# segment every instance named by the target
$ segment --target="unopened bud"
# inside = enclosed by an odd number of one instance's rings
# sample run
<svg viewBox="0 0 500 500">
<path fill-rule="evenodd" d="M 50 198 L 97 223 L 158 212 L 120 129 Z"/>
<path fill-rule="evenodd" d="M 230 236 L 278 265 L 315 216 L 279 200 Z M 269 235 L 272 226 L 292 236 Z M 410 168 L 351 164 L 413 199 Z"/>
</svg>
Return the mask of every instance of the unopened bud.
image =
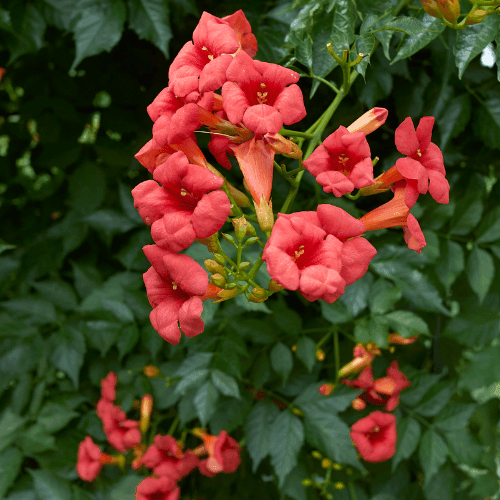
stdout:
<svg viewBox="0 0 500 500">
<path fill-rule="evenodd" d="M 260 287 L 254 287 L 250 295 L 250 300 L 255 303 L 260 303 L 266 300 L 267 300 L 268 296 L 267 297 L 267 292 L 264 288 Z"/>
<path fill-rule="evenodd" d="M 238 267 L 239 270 L 245 271 L 250 267 L 251 263 L 247 261 L 244 261 L 243 263 L 242 261 Z"/>
<path fill-rule="evenodd" d="M 296 415 L 300 417 L 304 416 L 304 414 L 299 408 L 295 407 L 292 410 L 292 412 Z"/>
<path fill-rule="evenodd" d="M 455 23 L 460 15 L 460 4 L 459 0 L 437 0 L 437 5 L 440 12 L 445 19 L 451 23 Z"/>
<path fill-rule="evenodd" d="M 210 278 L 210 283 L 218 287 L 222 287 L 225 285 L 226 281 L 225 277 L 221 274 L 219 273 L 215 273 L 217 274 L 213 274 Z"/>
<path fill-rule="evenodd" d="M 268 288 L 271 292 L 278 292 L 284 289 L 284 287 L 283 286 L 272 279 L 269 281 Z"/>
<path fill-rule="evenodd" d="M 426 13 L 434 17 L 439 18 L 441 17 L 440 14 L 437 3 L 435 0 L 421 0 L 423 9 Z"/>
<path fill-rule="evenodd" d="M 240 216 L 242 217 L 232 219 L 231 223 L 232 222 L 237 240 L 240 242 L 244 239 L 247 233 L 248 226 L 248 222 L 244 216 Z"/>
<path fill-rule="evenodd" d="M 354 409 L 359 411 L 364 409 L 366 406 L 366 404 L 364 400 L 359 397 L 357 397 L 352 401 L 351 405 L 353 408 Z"/>
<path fill-rule="evenodd" d="M 318 390 L 319 393 L 325 396 L 328 396 L 332 394 L 335 388 L 335 385 L 331 383 L 325 383 L 320 386 Z"/>
<path fill-rule="evenodd" d="M 319 451 L 315 450 L 311 453 L 312 455 L 315 459 L 322 459 L 322 455 Z"/>
<path fill-rule="evenodd" d="M 295 352 L 297 351 L 297 346 L 295 345 L 294 344 L 291 348 L 292 351 Z"/>
<path fill-rule="evenodd" d="M 363 132 L 367 135 L 377 129 L 384 124 L 387 118 L 388 114 L 388 110 L 384 108 L 375 107 L 365 113 L 353 123 L 346 128 L 350 133 Z"/>
<path fill-rule="evenodd" d="M 103 465 L 117 465 L 122 468 L 124 467 L 126 460 L 125 461 L 125 457 L 123 454 L 117 455 L 110 455 L 103 453 L 102 452 L 99 462 Z"/>
<path fill-rule="evenodd" d="M 238 291 L 235 285 L 234 288 L 230 289 L 224 289 L 217 293 L 218 300 L 214 301 L 214 303 L 218 303 L 232 298 L 238 294 Z"/>
<path fill-rule="evenodd" d="M 472 25 L 477 24 L 484 20 L 491 12 L 483 9 L 474 9 L 469 12 L 469 13 L 466 18 L 465 23 L 468 25 Z"/>
<path fill-rule="evenodd" d="M 254 202 L 256 213 L 260 228 L 266 234 L 270 233 L 274 224 L 274 216 L 272 208 L 272 201 L 267 202 L 263 196 L 258 204 Z"/>
<path fill-rule="evenodd" d="M 149 427 L 150 419 L 151 414 L 153 405 L 153 399 L 151 395 L 146 394 L 141 398 L 140 415 L 140 430 L 143 435 Z"/>
<path fill-rule="evenodd" d="M 332 461 L 328 458 L 324 458 L 321 462 L 321 467 L 324 468 L 328 468 L 332 465 Z"/>
<path fill-rule="evenodd" d="M 302 485 L 307 487 L 312 485 L 313 483 L 311 479 L 303 479 L 302 481 Z"/>
<path fill-rule="evenodd" d="M 222 255 L 218 253 L 214 253 L 214 260 L 218 263 L 222 265 L 225 264 L 225 259 Z"/>
<path fill-rule="evenodd" d="M 222 233 L 223 238 L 228 242 L 233 245 L 236 246 L 236 244 L 235 240 L 232 235 L 226 234 L 227 233 Z"/>
<path fill-rule="evenodd" d="M 195 241 L 202 244 L 207 246 L 208 251 L 212 253 L 216 252 L 218 248 L 217 241 L 217 232 L 209 237 L 204 239 L 200 239 L 196 238 Z"/>
<path fill-rule="evenodd" d="M 343 469 L 343 466 L 341 464 L 337 463 L 333 463 L 332 468 L 335 470 L 339 471 Z"/>
<path fill-rule="evenodd" d="M 237 283 L 231 282 L 229 283 L 227 283 L 226 288 L 230 290 L 235 289 L 237 285 L 235 284 Z"/>
<path fill-rule="evenodd" d="M 234 187 L 231 184 L 227 183 L 228 188 L 231 195 L 236 203 L 239 207 L 249 207 L 250 205 L 250 200 L 245 194 Z"/>
<path fill-rule="evenodd" d="M 212 259 L 204 259 L 204 264 L 207 270 L 212 274 L 220 274 L 224 276 L 226 275 L 226 272 L 223 266 L 216 261 Z"/>
<path fill-rule="evenodd" d="M 333 485 L 335 489 L 340 490 L 341 490 L 345 488 L 345 484 L 344 483 L 339 481 L 339 482 L 334 483 L 334 485 Z"/>
<path fill-rule="evenodd" d="M 317 349 L 316 352 L 316 359 L 319 361 L 324 361 L 325 358 L 325 354 L 323 350 L 321 349 Z"/>
<path fill-rule="evenodd" d="M 259 237 L 257 237 L 253 236 L 253 237 L 248 238 L 245 243 L 244 247 L 247 247 L 251 245 L 259 240 Z M 248 226 L 253 228 L 251 229 L 254 229 L 253 226 L 250 226 Z"/>
<path fill-rule="evenodd" d="M 298 159 L 302 158 L 302 150 L 293 141 L 289 140 L 277 133 L 273 134 L 268 133 L 263 136 L 264 143 L 275 152 L 291 158 Z"/>
<path fill-rule="evenodd" d="M 160 374 L 160 372 L 158 368 L 153 365 L 146 365 L 143 370 L 145 375 L 152 378 L 154 377 L 158 377 Z"/>
</svg>

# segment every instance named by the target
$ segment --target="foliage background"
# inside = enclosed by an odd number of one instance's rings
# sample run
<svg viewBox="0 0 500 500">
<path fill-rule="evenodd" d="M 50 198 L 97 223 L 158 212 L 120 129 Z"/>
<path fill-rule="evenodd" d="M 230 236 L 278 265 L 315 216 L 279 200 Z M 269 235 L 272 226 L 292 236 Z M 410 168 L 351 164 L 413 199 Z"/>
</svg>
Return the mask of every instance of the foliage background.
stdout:
<svg viewBox="0 0 500 500">
<path fill-rule="evenodd" d="M 500 267 L 500 92 L 499 15 L 491 15 L 483 23 L 455 33 L 421 11 L 419 1 L 363 0 L 255 1 L 239 6 L 233 2 L 140 0 L 40 0 L 26 3 L 14 0 L 0 7 L 0 60 L 7 70 L 1 82 L 0 155 L 0 445 L 0 496 L 12 500 L 130 500 L 140 476 L 107 467 L 91 486 L 78 479 L 74 468 L 78 443 L 88 434 L 102 445 L 105 439 L 95 411 L 100 381 L 112 369 L 119 375 L 118 399 L 134 419 L 133 401 L 149 391 L 156 406 L 155 428 L 165 433 L 178 413 L 182 426 L 206 425 L 215 434 L 224 428 L 245 443 L 242 466 L 235 474 L 209 479 L 193 474 L 181 484 L 182 498 L 318 499 L 315 489 L 302 486 L 304 477 L 322 481 L 326 472 L 310 454 L 314 448 L 345 466 L 330 477 L 348 486 L 340 491 L 328 486 L 335 499 L 365 500 L 498 498 L 500 363 L 500 282 L 495 270 Z M 189 38 L 203 10 L 222 17 L 243 6 L 259 42 L 259 59 L 286 64 L 339 84 L 340 72 L 324 47 L 330 40 L 338 50 L 355 44 L 356 52 L 370 52 L 376 39 L 383 45 L 358 70 L 362 72 L 326 132 L 349 123 L 375 104 L 389 109 L 388 123 L 368 139 L 384 170 L 394 163 L 393 131 L 405 117 L 436 116 L 434 140 L 443 150 L 452 193 L 449 206 L 420 199 L 413 210 L 429 243 L 420 256 L 405 247 L 400 230 L 383 230 L 369 238 L 379 251 L 367 274 L 332 305 L 305 302 L 297 294 L 282 292 L 261 305 L 239 300 L 205 308 L 206 332 L 173 347 L 163 342 L 148 323 L 149 307 L 141 278 L 148 265 L 140 248 L 152 240 L 133 207 L 130 189 L 149 177 L 133 156 L 151 136 L 151 123 L 144 109 L 167 84 L 168 62 Z M 339 332 L 384 346 L 389 329 L 405 336 L 421 333 L 415 344 L 398 348 L 394 356 L 387 351 L 374 364 L 375 375 L 381 375 L 395 356 L 412 383 L 398 409 L 398 452 L 389 463 L 361 465 L 350 442 L 348 427 L 362 415 L 349 408 L 355 392 L 341 387 L 326 399 L 316 393 L 321 381 L 334 380 L 333 344 L 325 343 L 326 361 L 315 361 L 315 345 L 334 325 Z M 294 210 L 314 209 L 316 203 L 335 203 L 358 217 L 381 202 L 382 197 L 351 201 L 329 197 L 315 189 L 311 177 L 306 174 Z M 328 86 L 305 76 L 301 81 L 308 113 L 301 130 L 312 124 L 335 96 Z M 141 371 L 148 364 L 159 366 L 165 375 L 181 379 L 169 388 L 163 378 L 148 379 Z M 351 360 L 353 342 L 341 334 L 341 362 Z M 420 19 L 394 22 L 384 11 L 404 3 L 400 16 Z M 275 180 L 275 206 L 286 197 L 286 186 Z M 493 68 L 480 64 L 483 48 L 497 63 Z M 265 400 L 253 400 L 248 387 L 263 388 Z M 280 397 L 289 407 L 281 410 L 270 401 Z M 209 256 L 200 249 L 190 252 L 199 261 Z M 199 133 L 198 142 L 206 149 L 208 137 Z M 301 418 L 289 410 L 295 406 L 305 414 Z"/>
</svg>

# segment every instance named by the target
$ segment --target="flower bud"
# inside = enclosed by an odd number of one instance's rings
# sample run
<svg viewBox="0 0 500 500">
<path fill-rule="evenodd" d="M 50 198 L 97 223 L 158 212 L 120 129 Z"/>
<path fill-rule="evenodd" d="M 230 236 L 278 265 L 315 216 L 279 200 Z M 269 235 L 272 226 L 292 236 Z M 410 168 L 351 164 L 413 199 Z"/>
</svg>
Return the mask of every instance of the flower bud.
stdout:
<svg viewBox="0 0 500 500">
<path fill-rule="evenodd" d="M 334 483 L 334 485 L 333 485 L 335 489 L 340 490 L 341 490 L 345 488 L 345 484 L 344 483 L 339 481 L 339 482 Z"/>
<path fill-rule="evenodd" d="M 233 236 L 225 233 L 222 233 L 223 238 L 229 243 L 235 246 L 236 246 L 236 244 L 235 240 Z"/>
<path fill-rule="evenodd" d="M 295 345 L 294 344 L 291 348 L 292 352 L 296 352 L 297 350 L 297 346 Z"/>
<path fill-rule="evenodd" d="M 322 455 L 319 451 L 315 450 L 312 452 L 312 456 L 316 459 L 322 459 Z"/>
<path fill-rule="evenodd" d="M 215 273 L 217 274 L 213 274 L 210 278 L 210 283 L 218 287 L 222 287 L 225 285 L 226 281 L 225 277 L 221 274 L 219 273 Z"/>
<path fill-rule="evenodd" d="M 470 11 L 466 18 L 465 23 L 468 25 L 473 25 L 479 23 L 485 19 L 491 12 L 487 11 L 483 9 L 475 9 Z"/>
<path fill-rule="evenodd" d="M 231 195 L 236 203 L 239 207 L 249 207 L 250 205 L 250 200 L 245 194 L 234 187 L 231 184 L 227 183 L 228 189 Z"/>
<path fill-rule="evenodd" d="M 366 404 L 364 400 L 359 397 L 357 397 L 352 401 L 351 405 L 353 408 L 354 409 L 359 411 L 364 409 L 366 406 Z"/>
<path fill-rule="evenodd" d="M 307 478 L 302 480 L 302 485 L 307 487 L 312 485 L 313 483 L 311 479 L 310 479 Z"/>
<path fill-rule="evenodd" d="M 140 428 L 141 434 L 145 433 L 149 427 L 150 419 L 151 414 L 153 405 L 153 400 L 152 395 L 146 394 L 141 398 L 140 413 Z"/>
<path fill-rule="evenodd" d="M 220 274 L 224 276 L 226 275 L 226 272 L 223 266 L 216 261 L 212 259 L 204 259 L 204 264 L 207 270 L 212 274 Z"/>
<path fill-rule="evenodd" d="M 396 333 L 390 333 L 388 336 L 388 342 L 391 344 L 404 345 L 411 344 L 417 340 L 418 336 L 418 335 L 412 336 L 414 337 L 405 338 Z"/>
<path fill-rule="evenodd" d="M 303 418 L 304 414 L 299 408 L 295 407 L 292 410 L 292 412 L 296 415 Z"/>
<path fill-rule="evenodd" d="M 255 303 L 259 303 L 263 302 L 268 299 L 267 292 L 264 288 L 260 287 L 254 287 L 250 295 L 250 300 Z"/>
<path fill-rule="evenodd" d="M 242 261 L 238 267 L 239 270 L 245 271 L 250 267 L 251 263 L 247 261 L 244 261 L 243 263 Z"/>
<path fill-rule="evenodd" d="M 160 372 L 158 368 L 153 365 L 149 365 L 144 367 L 143 371 L 146 376 L 149 377 L 153 378 L 154 377 L 158 377 L 160 374 Z"/>
<path fill-rule="evenodd" d="M 437 4 L 439 11 L 445 19 L 451 23 L 456 22 L 460 14 L 460 4 L 459 0 L 437 0 Z"/>
<path fill-rule="evenodd" d="M 388 110 L 384 108 L 375 107 L 365 113 L 353 123 L 347 127 L 347 130 L 352 133 L 359 132 L 363 132 L 367 135 L 377 129 L 384 124 L 387 118 L 388 114 Z"/>
<path fill-rule="evenodd" d="M 422 2 L 422 6 L 425 12 L 430 15 L 434 17 L 439 18 L 441 17 L 440 14 L 437 3 L 435 0 L 421 0 Z"/>
<path fill-rule="evenodd" d="M 267 133 L 263 137 L 265 144 L 275 152 L 291 158 L 298 159 L 302 158 L 302 150 L 292 141 L 285 138 L 278 133 L 274 134 Z"/>
<path fill-rule="evenodd" d="M 325 354 L 323 350 L 321 349 L 317 349 L 316 352 L 316 359 L 319 361 L 324 361 L 325 358 Z"/>
<path fill-rule="evenodd" d="M 254 236 L 249 238 L 248 238 L 245 243 L 244 247 L 250 246 L 251 245 L 259 240 L 259 237 Z M 250 226 L 255 232 L 255 229 L 250 224 L 249 228 Z"/>
<path fill-rule="evenodd" d="M 333 463 L 333 465 L 332 466 L 334 470 L 339 471 L 343 469 L 343 466 L 341 464 L 337 463 Z"/>
<path fill-rule="evenodd" d="M 328 458 L 324 458 L 321 462 L 321 467 L 324 468 L 330 468 L 331 464 L 332 466 L 332 461 Z"/>
<path fill-rule="evenodd" d="M 274 224 L 274 216 L 272 208 L 272 201 L 267 202 L 263 196 L 258 204 L 254 202 L 257 217 L 261 230 L 266 234 L 270 233 Z"/>
<path fill-rule="evenodd" d="M 268 288 L 271 292 L 278 292 L 284 289 L 284 287 L 283 286 L 272 279 L 269 281 Z"/>
<path fill-rule="evenodd" d="M 319 393 L 325 396 L 327 396 L 331 395 L 335 388 L 335 385 L 331 383 L 325 383 L 320 386 L 318 390 Z"/>
<path fill-rule="evenodd" d="M 231 289 L 224 289 L 217 293 L 218 300 L 214 301 L 214 303 L 218 303 L 232 298 L 238 294 L 238 290 L 235 285 L 235 287 Z"/>
<path fill-rule="evenodd" d="M 218 253 L 214 253 L 214 260 L 218 263 L 222 265 L 225 264 L 225 259 L 222 255 Z"/>
<path fill-rule="evenodd" d="M 248 223 L 245 217 L 241 216 L 242 217 L 232 219 L 231 223 L 232 222 L 237 240 L 240 242 L 244 239 L 247 233 L 248 227 Z"/>
<path fill-rule="evenodd" d="M 216 252 L 218 248 L 217 241 L 217 232 L 209 237 L 204 239 L 200 239 L 196 238 L 195 241 L 202 244 L 207 246 L 208 251 L 212 253 Z"/>
</svg>

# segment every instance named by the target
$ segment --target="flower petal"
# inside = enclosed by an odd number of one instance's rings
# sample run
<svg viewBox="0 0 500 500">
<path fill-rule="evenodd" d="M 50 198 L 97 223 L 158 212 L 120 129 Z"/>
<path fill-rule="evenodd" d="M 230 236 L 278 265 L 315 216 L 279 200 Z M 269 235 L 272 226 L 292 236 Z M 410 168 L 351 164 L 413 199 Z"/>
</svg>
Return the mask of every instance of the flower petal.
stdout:
<svg viewBox="0 0 500 500">
<path fill-rule="evenodd" d="M 182 332 L 189 337 L 193 337 L 203 332 L 204 328 L 204 323 L 200 316 L 203 310 L 203 303 L 199 297 L 192 297 L 183 304 L 179 311 L 179 322 Z"/>
<path fill-rule="evenodd" d="M 275 101 L 273 105 L 274 108 L 279 110 L 282 116 L 284 124 L 289 125 L 296 123 L 304 118 L 307 113 L 304 105 L 302 92 L 299 86 L 295 84 L 293 84 L 282 90 Z"/>
<path fill-rule="evenodd" d="M 356 236 L 360 236 L 365 230 L 365 225 L 359 220 L 349 214 L 342 209 L 328 204 L 322 204 L 318 206 L 317 213 L 322 227 L 327 233 L 332 235 L 342 241 L 345 241 Z"/>
<path fill-rule="evenodd" d="M 240 87 L 231 81 L 225 82 L 222 87 L 223 108 L 230 122 L 236 124 L 242 122 L 244 113 L 245 111 L 250 105 L 246 95 Z"/>
<path fill-rule="evenodd" d="M 255 134 L 278 133 L 283 125 L 283 117 L 278 110 L 273 107 L 266 104 L 258 104 L 248 107 L 246 110 L 243 117 L 243 123 L 247 128 L 255 133 Z"/>
<path fill-rule="evenodd" d="M 349 176 L 349 178 L 352 182 L 355 188 L 359 189 L 365 187 L 372 185 L 375 183 L 373 176 L 373 164 L 371 158 L 368 157 L 361 161 L 356 164 L 353 168 Z"/>
<path fill-rule="evenodd" d="M 432 132 L 433 127 L 435 119 L 433 116 L 427 116 L 421 118 L 418 126 L 416 130 L 416 134 L 420 145 L 419 148 L 423 153 L 426 150 L 431 140 Z"/>
<path fill-rule="evenodd" d="M 414 126 L 410 116 L 401 123 L 396 130 L 395 135 L 395 143 L 398 151 L 407 156 L 412 156 L 416 154 L 420 146 Z"/>
<path fill-rule="evenodd" d="M 165 266 L 173 281 L 185 292 L 191 296 L 203 296 L 208 288 L 208 278 L 207 274 L 199 264 L 187 255 L 169 252 L 164 255 L 163 260 Z"/>
<path fill-rule="evenodd" d="M 225 192 L 221 191 L 212 191 L 201 198 L 193 212 L 192 219 L 193 228 L 197 238 L 203 239 L 207 238 L 221 229 L 230 213 L 231 208 L 229 199 Z"/>
<path fill-rule="evenodd" d="M 340 197 L 347 193 L 351 193 L 354 189 L 354 185 L 349 178 L 342 173 L 337 171 L 325 171 L 319 173 L 316 178 L 317 182 L 323 186 L 323 190 L 327 193 L 332 192 L 336 197 Z"/>
<path fill-rule="evenodd" d="M 222 55 L 215 58 L 208 63 L 201 71 L 199 82 L 199 92 L 202 93 L 219 89 L 226 81 L 226 71 L 229 65 L 233 60 L 232 55 Z"/>
<path fill-rule="evenodd" d="M 418 253 L 420 253 L 422 248 L 426 245 L 426 241 L 418 222 L 412 214 L 408 214 L 407 222 L 407 226 L 403 226 L 404 233 L 404 237 L 405 241 L 410 249 L 414 250 Z"/>
<path fill-rule="evenodd" d="M 342 269 L 340 274 L 348 286 L 360 278 L 367 272 L 369 264 L 377 252 L 373 245 L 364 238 L 360 237 L 356 237 L 345 242 L 342 249 Z"/>
</svg>

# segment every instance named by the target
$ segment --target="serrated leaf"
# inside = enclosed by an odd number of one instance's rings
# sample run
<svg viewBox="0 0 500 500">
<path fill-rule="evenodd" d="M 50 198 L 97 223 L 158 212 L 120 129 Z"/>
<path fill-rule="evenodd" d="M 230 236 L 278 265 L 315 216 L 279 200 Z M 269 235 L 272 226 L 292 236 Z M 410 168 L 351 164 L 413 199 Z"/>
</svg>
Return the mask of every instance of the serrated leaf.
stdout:
<svg viewBox="0 0 500 500">
<path fill-rule="evenodd" d="M 283 487 L 284 481 L 286 477 L 297 464 L 297 457 L 304 441 L 304 428 L 300 419 L 289 411 L 286 410 L 281 412 L 272 425 L 270 432 L 269 441 L 271 462 L 278 477 L 279 487 Z"/>
<path fill-rule="evenodd" d="M 319 393 L 319 388 L 324 382 L 317 382 L 306 387 L 292 403 L 306 412 L 315 413 L 315 412 L 332 414 L 342 412 L 346 410 L 350 406 L 352 402 L 362 391 L 352 389 L 344 385 L 338 385 L 330 396 L 325 396 Z"/>
<path fill-rule="evenodd" d="M 471 359 L 469 365 L 460 372 L 459 387 L 471 391 L 477 388 L 487 386 L 496 383 L 500 380 L 500 364 L 498 361 L 500 354 L 500 346 L 491 346 L 486 349 L 474 354 Z"/>
<path fill-rule="evenodd" d="M 168 45 L 173 35 L 170 26 L 170 19 L 169 4 L 163 0 L 128 0 L 129 12 L 129 27 L 135 31 L 140 39 L 145 39 L 151 42 L 158 47 L 167 59 L 169 55 Z"/>
<path fill-rule="evenodd" d="M 474 292 L 478 295 L 480 302 L 482 302 L 487 294 L 493 280 L 495 272 L 495 267 L 493 259 L 489 253 L 476 246 L 470 254 L 467 266 L 467 275 L 469 283 Z"/>
<path fill-rule="evenodd" d="M 241 400 L 238 384 L 234 378 L 221 371 L 217 369 L 213 369 L 211 373 L 211 379 L 214 385 L 223 395 L 236 398 Z"/>
<path fill-rule="evenodd" d="M 74 27 L 73 34 L 76 46 L 76 55 L 72 65 L 72 70 L 85 58 L 96 55 L 104 51 L 109 52 L 119 41 L 122 35 L 124 25 L 126 18 L 126 7 L 122 0 L 115 0 L 117 1 L 103 3 L 99 2 L 92 3 L 82 10 L 81 15 Z"/>
<path fill-rule="evenodd" d="M 460 431 L 468 426 L 469 421 L 477 406 L 476 404 L 470 404 L 457 403 L 448 405 L 442 410 L 434 421 L 434 425 L 438 428 L 446 432 Z"/>
<path fill-rule="evenodd" d="M 435 267 L 435 271 L 438 278 L 448 292 L 453 284 L 464 269 L 465 268 L 464 259 L 464 253 L 461 245 L 447 238 L 442 244 L 441 253 L 441 257 Z"/>
<path fill-rule="evenodd" d="M 279 415 L 279 411 L 277 407 L 269 401 L 259 401 L 252 409 L 246 418 L 245 429 L 245 436 L 246 448 L 253 462 L 252 471 L 255 473 L 259 464 L 270 452 L 270 438 L 271 428 L 274 422 Z"/>
<path fill-rule="evenodd" d="M 440 382 L 432 387 L 430 391 L 425 396 L 418 406 L 414 408 L 414 411 L 419 414 L 426 417 L 431 417 L 437 415 L 448 404 L 455 389 L 455 385 L 448 382 Z"/>
<path fill-rule="evenodd" d="M 66 373 L 72 380 L 76 388 L 78 389 L 79 373 L 82 366 L 86 349 L 84 335 L 78 330 L 71 327 L 65 327 L 52 335 L 50 340 L 52 347 L 50 351 L 50 360 L 56 367 Z"/>
<path fill-rule="evenodd" d="M 291 351 L 287 346 L 280 342 L 273 347 L 270 353 L 270 357 L 271 365 L 273 369 L 277 374 L 281 376 L 283 385 L 285 384 L 291 371 L 293 367 L 293 359 Z"/>
<path fill-rule="evenodd" d="M 464 29 L 457 32 L 457 37 L 455 45 L 453 49 L 456 65 L 458 69 L 458 74 L 460 80 L 465 70 L 471 61 L 484 50 L 487 45 L 492 42 L 500 29 L 500 24 L 497 16 L 493 14 L 489 16 L 480 23 L 468 26 Z"/>
<path fill-rule="evenodd" d="M 17 435 L 20 431 L 26 422 L 27 418 L 18 416 L 12 412 L 10 408 L 7 408 L 0 419 L 0 452 L 7 448 L 17 437 Z"/>
<path fill-rule="evenodd" d="M 306 367 L 310 373 L 316 361 L 316 345 L 314 341 L 310 338 L 306 336 L 302 336 L 298 342 L 297 345 L 296 355 L 302 362 Z"/>
<path fill-rule="evenodd" d="M 442 115 L 438 121 L 439 128 L 441 133 L 440 147 L 441 151 L 445 149 L 450 139 L 458 136 L 470 122 L 472 108 L 470 95 L 468 93 L 464 93 L 447 103 Z"/>
<path fill-rule="evenodd" d="M 418 34 L 410 36 L 406 38 L 393 60 L 392 59 L 391 65 L 414 54 L 430 43 L 435 38 L 444 31 L 445 27 L 440 20 L 433 17 L 425 13 L 421 20 L 424 30 Z"/>
<path fill-rule="evenodd" d="M 391 30 L 405 33 L 409 35 L 414 36 L 419 34 L 423 32 L 426 28 L 422 22 L 418 19 L 414 17 L 396 17 L 398 18 L 389 19 L 385 22 L 381 23 L 377 23 L 376 29 L 370 32 L 374 33 L 385 30 Z"/>
<path fill-rule="evenodd" d="M 241 399 L 236 399 L 234 398 L 222 401 L 219 401 L 216 412 L 212 417 L 210 421 L 210 433 L 217 436 L 222 430 L 226 430 L 229 433 L 242 425 L 252 406 L 253 398 L 248 394 L 244 394 Z"/>
<path fill-rule="evenodd" d="M 384 318 L 393 329 L 402 336 L 406 338 L 416 335 L 430 335 L 428 326 L 426 322 L 416 314 L 409 311 L 395 311 L 385 315 Z"/>
<path fill-rule="evenodd" d="M 369 297 L 369 306 L 372 314 L 383 314 L 392 309 L 394 305 L 402 296 L 401 290 L 392 285 L 389 281 L 383 279 L 379 279 L 372 285 Z"/>
<path fill-rule="evenodd" d="M 424 487 L 428 485 L 430 480 L 432 479 L 441 466 L 445 463 L 448 451 L 447 445 L 440 435 L 431 429 L 427 429 L 422 436 L 419 447 L 419 453 L 420 463 L 424 472 Z"/>
<path fill-rule="evenodd" d="M 479 105 L 477 109 L 477 117 L 474 121 L 474 131 L 487 146 L 493 149 L 500 149 L 500 97 L 495 96 L 488 99 Z"/>
<path fill-rule="evenodd" d="M 175 392 L 183 395 L 188 390 L 195 385 L 200 384 L 207 378 L 209 371 L 206 367 L 201 369 L 195 369 L 190 373 L 186 375 L 178 382 L 176 387 Z"/>
<path fill-rule="evenodd" d="M 476 231 L 476 235 L 478 236 L 476 240 L 477 243 L 488 243 L 496 241 L 500 239 L 500 207 L 496 206 L 491 211 L 487 212 Z"/>
<path fill-rule="evenodd" d="M 70 484 L 68 481 L 61 479 L 49 471 L 43 470 L 35 470 L 27 469 L 33 480 L 35 489 L 40 500 L 71 500 L 71 491 Z"/>
<path fill-rule="evenodd" d="M 209 379 L 199 388 L 194 397 L 193 401 L 197 414 L 202 426 L 204 427 L 212 417 L 216 410 L 219 394 L 214 384 Z"/>
<path fill-rule="evenodd" d="M 410 417 L 406 417 L 397 423 L 397 439 L 396 452 L 392 460 L 392 471 L 394 472 L 401 461 L 410 457 L 416 449 L 421 435 L 421 428 L 419 422 Z"/>
<path fill-rule="evenodd" d="M 14 483 L 21 469 L 21 466 L 23 462 L 23 453 L 18 449 L 14 447 L 8 449 L 0 455 L 0 477 L 3 479 L 0 483 L 0 498 L 4 498 L 5 494 Z"/>
<path fill-rule="evenodd" d="M 72 411 L 61 405 L 50 402 L 45 404 L 37 418 L 37 423 L 42 424 L 49 433 L 55 433 L 67 426 L 72 419 L 80 415 L 78 412 Z"/>
</svg>

